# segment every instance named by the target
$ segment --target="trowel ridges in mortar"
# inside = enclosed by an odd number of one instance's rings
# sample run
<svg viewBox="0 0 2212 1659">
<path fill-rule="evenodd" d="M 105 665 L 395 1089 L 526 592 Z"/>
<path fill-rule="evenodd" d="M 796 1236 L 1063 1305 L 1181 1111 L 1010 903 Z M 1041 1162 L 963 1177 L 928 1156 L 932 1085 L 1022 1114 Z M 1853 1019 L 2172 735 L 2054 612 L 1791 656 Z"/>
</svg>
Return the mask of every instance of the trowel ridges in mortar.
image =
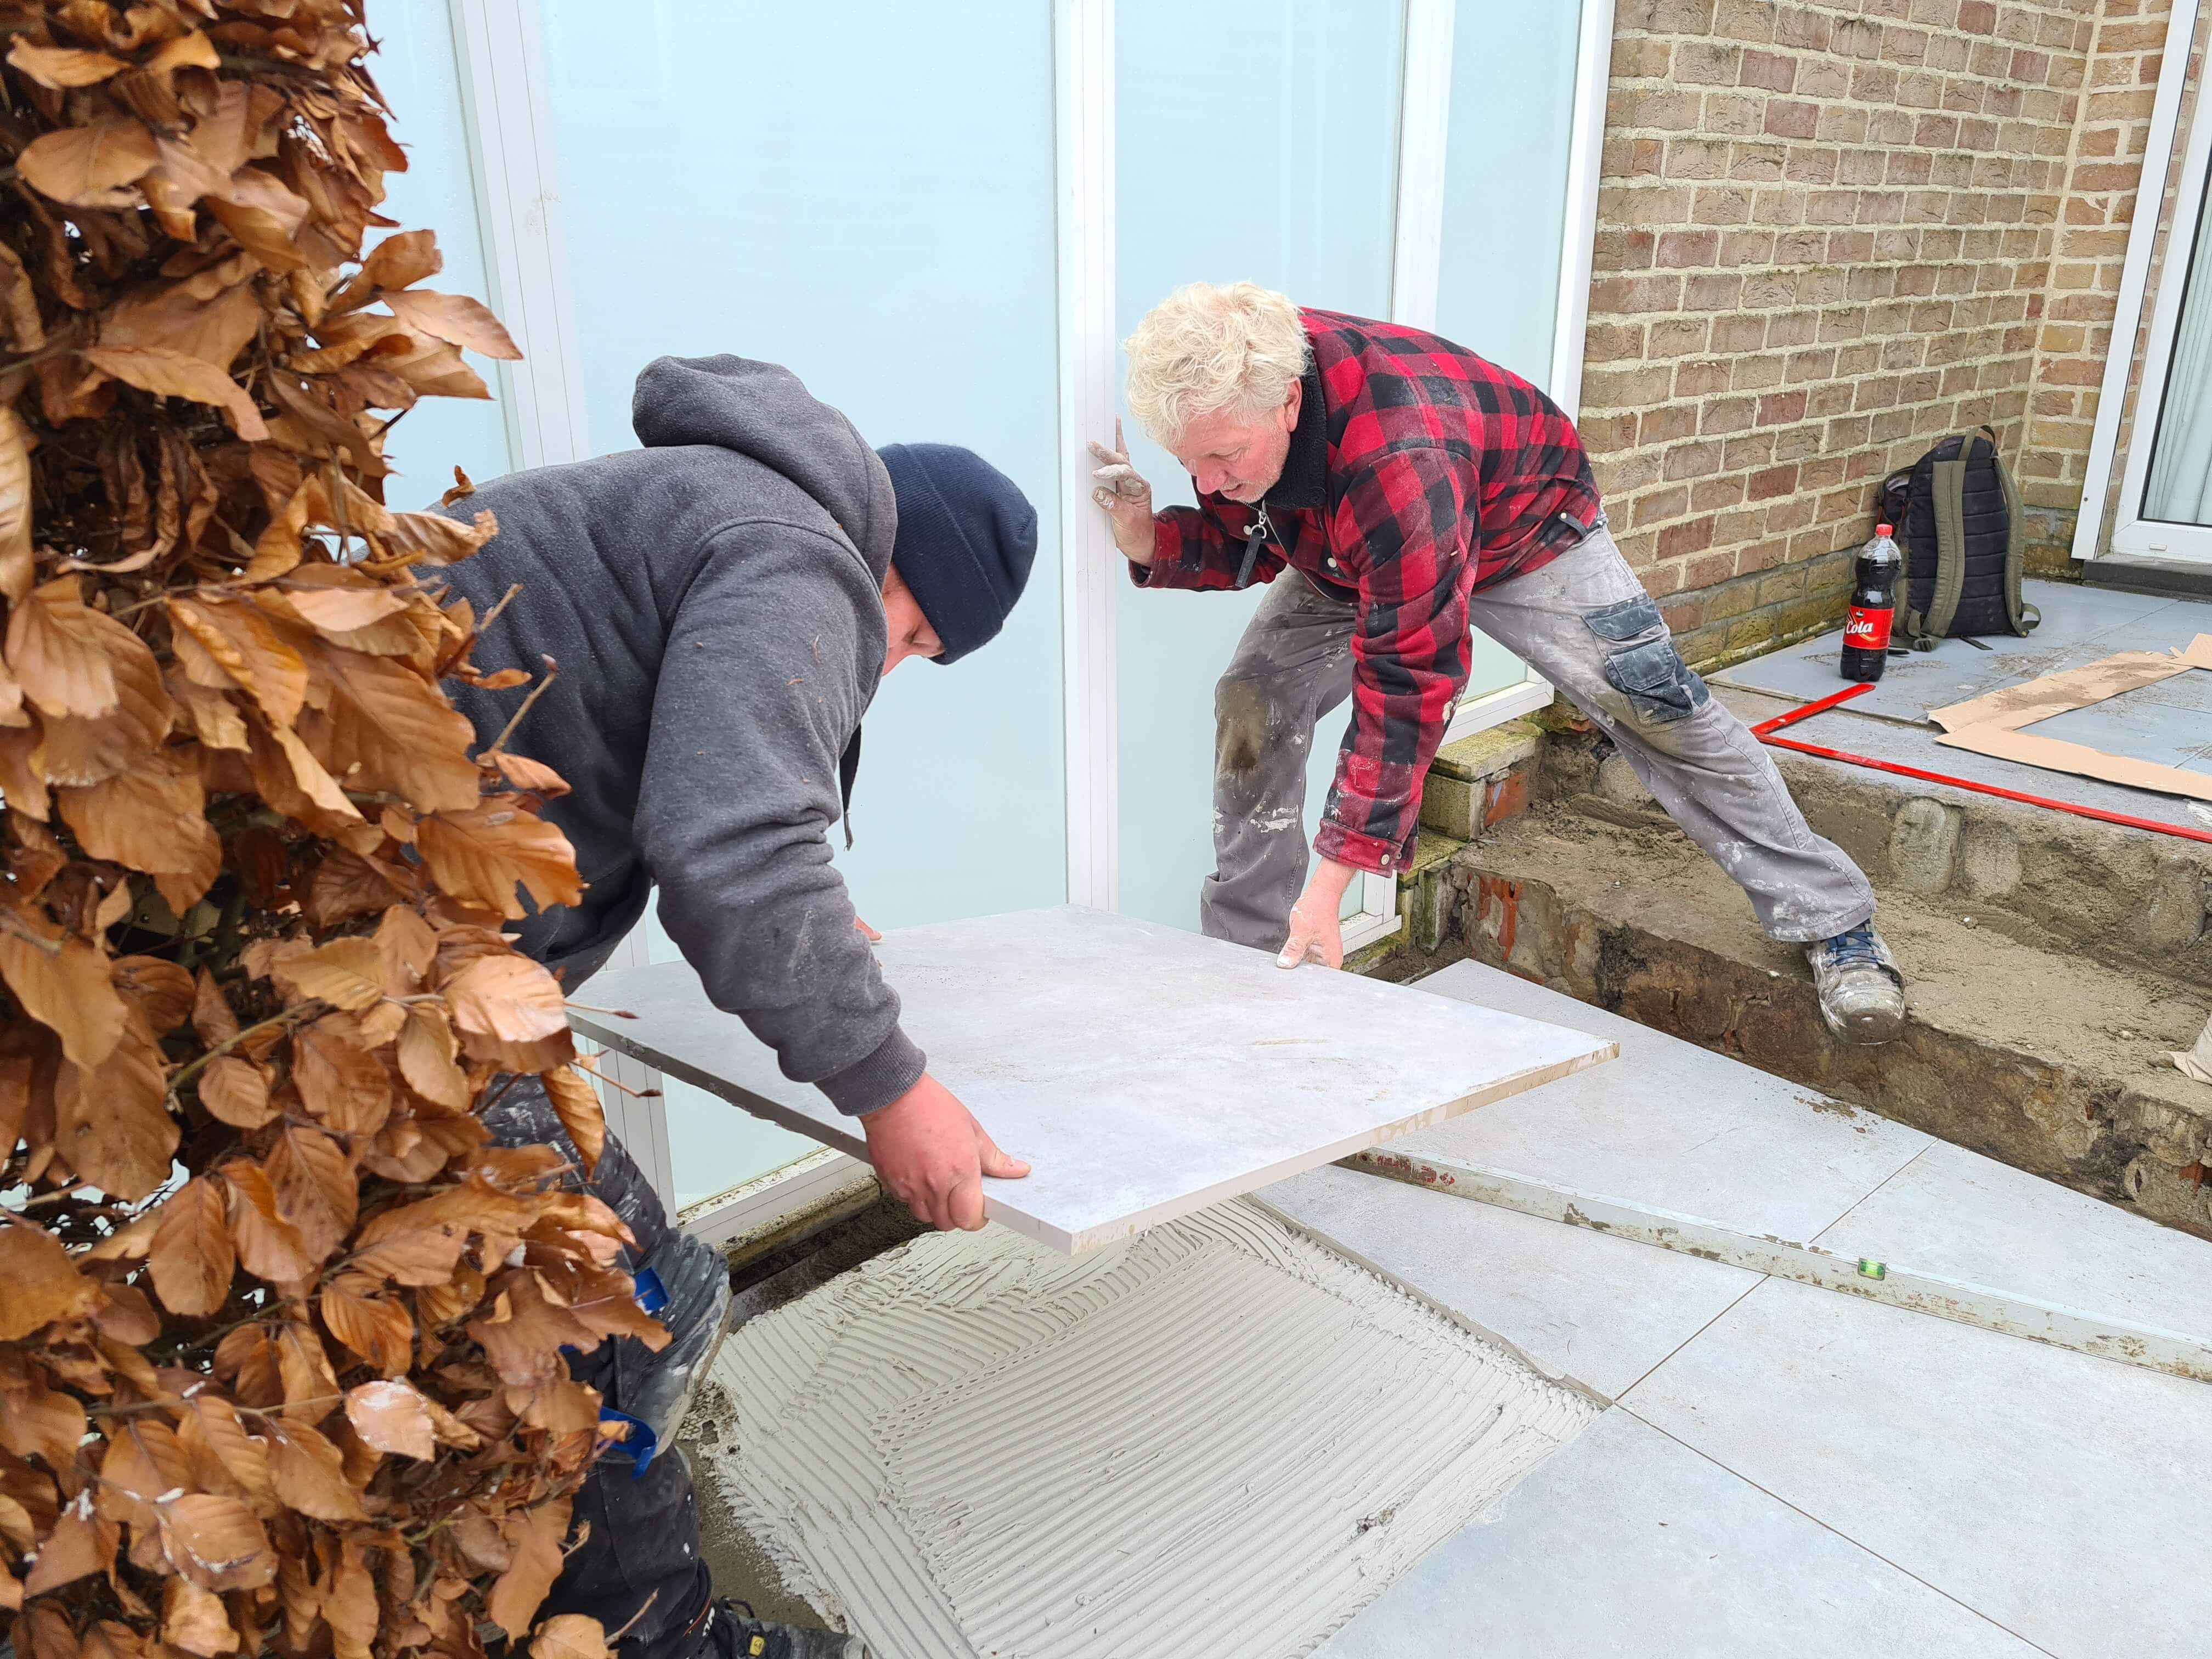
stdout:
<svg viewBox="0 0 2212 1659">
<path fill-rule="evenodd" d="M 1067 1261 L 1003 1232 L 922 1239 L 740 1329 L 724 1350 L 716 1380 L 735 1407 L 734 1452 L 714 1465 L 733 1504 L 808 1599 L 904 1659 L 1018 1651 L 1036 1659 L 1108 1659 L 1170 1647 L 1200 1652 L 1303 1652 L 1588 1422 L 1593 1407 L 1462 1330 L 1422 1302 L 1241 1203 L 1206 1212 L 1093 1256 Z"/>
</svg>

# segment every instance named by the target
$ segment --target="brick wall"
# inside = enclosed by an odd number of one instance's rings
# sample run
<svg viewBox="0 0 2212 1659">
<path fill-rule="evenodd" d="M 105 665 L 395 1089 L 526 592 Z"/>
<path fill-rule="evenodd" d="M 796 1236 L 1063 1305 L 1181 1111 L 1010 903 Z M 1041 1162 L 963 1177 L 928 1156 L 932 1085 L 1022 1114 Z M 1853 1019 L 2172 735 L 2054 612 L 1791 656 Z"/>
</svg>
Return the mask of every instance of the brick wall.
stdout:
<svg viewBox="0 0 2212 1659">
<path fill-rule="evenodd" d="M 1947 432 L 1990 422 L 2003 430 L 2012 458 L 2039 444 L 2038 507 L 2052 513 L 2087 445 L 2082 398 L 2094 399 L 2097 304 L 2108 323 L 2125 219 L 2117 181 L 2142 146 L 2139 128 L 2159 67 L 2141 43 L 2161 27 L 2167 0 L 1619 0 L 1582 419 L 1622 546 L 1664 605 L 1693 662 L 1730 660 L 1829 624 L 1839 611 L 1876 483 Z M 2070 189 L 2101 210 L 2095 222 L 2063 222 Z M 2046 370 L 2065 400 L 2028 414 Z"/>
<path fill-rule="evenodd" d="M 2051 573 L 2065 568 L 2083 489 L 2100 383 L 2110 352 L 2121 271 L 2143 173 L 2151 112 L 2162 64 L 2170 0 L 2112 0 L 2095 9 L 2095 30 L 2064 183 L 2049 291 L 2032 379 L 2029 417 L 2017 469 L 2027 514 L 2031 565 Z M 2153 171 L 2152 199 L 2163 197 L 2165 156 Z"/>
</svg>

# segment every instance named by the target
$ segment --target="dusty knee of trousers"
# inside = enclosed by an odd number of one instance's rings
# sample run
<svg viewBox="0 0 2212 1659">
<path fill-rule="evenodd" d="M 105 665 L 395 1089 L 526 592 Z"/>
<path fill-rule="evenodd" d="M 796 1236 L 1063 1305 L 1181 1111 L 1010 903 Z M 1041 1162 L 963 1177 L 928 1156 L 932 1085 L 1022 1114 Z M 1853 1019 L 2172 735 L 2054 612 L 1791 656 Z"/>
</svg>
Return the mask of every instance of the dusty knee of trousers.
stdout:
<svg viewBox="0 0 2212 1659">
<path fill-rule="evenodd" d="M 1667 726 L 1685 720 L 1711 696 L 1703 679 L 1688 667 L 1671 638 L 1657 604 L 1648 594 L 1642 595 L 1586 613 L 1583 621 L 1607 647 L 1602 667 L 1606 681 L 1624 700 L 1627 711 L 1641 726 Z"/>
<path fill-rule="evenodd" d="M 1225 782 L 1254 778 L 1261 771 L 1270 747 L 1280 738 L 1287 712 L 1270 694 L 1264 680 L 1225 678 L 1217 684 L 1215 696 L 1217 726 L 1216 754 L 1217 778 Z"/>
</svg>

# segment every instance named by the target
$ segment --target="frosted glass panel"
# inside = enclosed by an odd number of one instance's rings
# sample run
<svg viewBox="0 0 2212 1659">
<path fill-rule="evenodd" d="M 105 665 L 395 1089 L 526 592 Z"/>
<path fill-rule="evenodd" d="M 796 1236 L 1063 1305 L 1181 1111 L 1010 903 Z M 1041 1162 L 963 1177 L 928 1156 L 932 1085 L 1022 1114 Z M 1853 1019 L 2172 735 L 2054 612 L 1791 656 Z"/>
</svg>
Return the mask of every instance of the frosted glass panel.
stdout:
<svg viewBox="0 0 2212 1659">
<path fill-rule="evenodd" d="M 1006 632 L 988 649 L 949 669 L 913 661 L 887 681 L 871 712 L 853 812 L 855 848 L 832 844 L 862 915 L 882 929 L 1061 902 L 1066 896 L 1059 639 L 1053 86 L 1050 7 L 979 0 L 805 8 L 744 0 L 542 0 L 550 95 L 592 443 L 600 453 L 629 447 L 632 381 L 653 356 L 731 352 L 786 364 L 877 444 L 927 440 L 969 445 L 1015 479 L 1046 514 L 1034 577 Z M 671 1084 L 668 1121 L 678 1184 L 687 1193 L 717 1192 L 806 1147 L 761 1142 L 772 1130 Z"/>
<path fill-rule="evenodd" d="M 1566 0 L 1547 0 L 1547 3 L 1462 9 L 1455 27 L 1437 329 L 1437 333 L 1548 390 L 1573 119 L 1580 8 Z M 1524 666 L 1505 648 L 1477 632 L 1472 642 L 1467 701 L 1522 683 Z"/>
<path fill-rule="evenodd" d="M 1250 279 L 1285 291 L 1297 302 L 1381 318 L 1389 309 L 1402 9 L 1377 0 L 1218 0 L 1199 8 L 1170 0 L 1119 0 L 1116 9 L 1118 332 L 1125 338 L 1144 313 L 1181 283 Z M 1200 884 L 1212 868 L 1212 690 L 1260 595 L 1127 590 L 1120 596 L 1121 893 L 1127 914 L 1194 929 Z M 1128 419 L 1126 431 L 1161 506 L 1194 501 L 1189 478 Z M 1309 832 L 1318 822 L 1346 715 L 1326 720 L 1316 736 L 1307 806 Z"/>
<path fill-rule="evenodd" d="M 408 153 L 409 170 L 388 174 L 382 212 L 407 229 L 435 229 L 445 269 L 422 286 L 471 295 L 490 304 L 447 0 L 380 0 L 374 19 L 381 45 L 369 64 L 392 109 L 392 132 Z M 394 506 L 416 507 L 434 500 L 452 483 L 456 464 L 478 482 L 499 476 L 513 467 L 504 417 L 496 402 L 430 397 L 404 415 L 388 434 L 387 448 L 398 473 L 387 485 L 387 498 Z M 498 366 L 490 360 L 464 354 L 497 398 Z M 371 247 L 387 233 L 372 229 L 365 240 Z"/>
<path fill-rule="evenodd" d="M 2200 216 L 2157 427 L 2143 508 L 2147 520 L 2195 525 L 2212 525 L 2212 215 L 2203 210 L 2212 201 L 2212 185 L 2200 205 Z"/>
<path fill-rule="evenodd" d="M 1548 386 L 1572 128 L 1579 8 L 1570 0 L 1547 0 L 1542 3 L 1462 8 L 1454 33 L 1437 328 L 1441 335 L 1544 387 Z"/>
</svg>

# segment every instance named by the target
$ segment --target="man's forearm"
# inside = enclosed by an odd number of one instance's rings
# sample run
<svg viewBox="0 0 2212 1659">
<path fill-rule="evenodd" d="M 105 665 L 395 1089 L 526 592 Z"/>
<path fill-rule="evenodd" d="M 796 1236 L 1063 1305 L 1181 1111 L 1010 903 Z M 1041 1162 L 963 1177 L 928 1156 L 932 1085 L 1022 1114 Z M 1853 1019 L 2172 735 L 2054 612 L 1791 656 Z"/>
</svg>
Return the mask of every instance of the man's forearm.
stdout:
<svg viewBox="0 0 2212 1659">
<path fill-rule="evenodd" d="M 1307 896 L 1324 901 L 1333 909 L 1340 909 L 1340 902 L 1353 877 L 1359 873 L 1355 867 L 1321 856 L 1316 859 L 1305 890 Z"/>
</svg>

